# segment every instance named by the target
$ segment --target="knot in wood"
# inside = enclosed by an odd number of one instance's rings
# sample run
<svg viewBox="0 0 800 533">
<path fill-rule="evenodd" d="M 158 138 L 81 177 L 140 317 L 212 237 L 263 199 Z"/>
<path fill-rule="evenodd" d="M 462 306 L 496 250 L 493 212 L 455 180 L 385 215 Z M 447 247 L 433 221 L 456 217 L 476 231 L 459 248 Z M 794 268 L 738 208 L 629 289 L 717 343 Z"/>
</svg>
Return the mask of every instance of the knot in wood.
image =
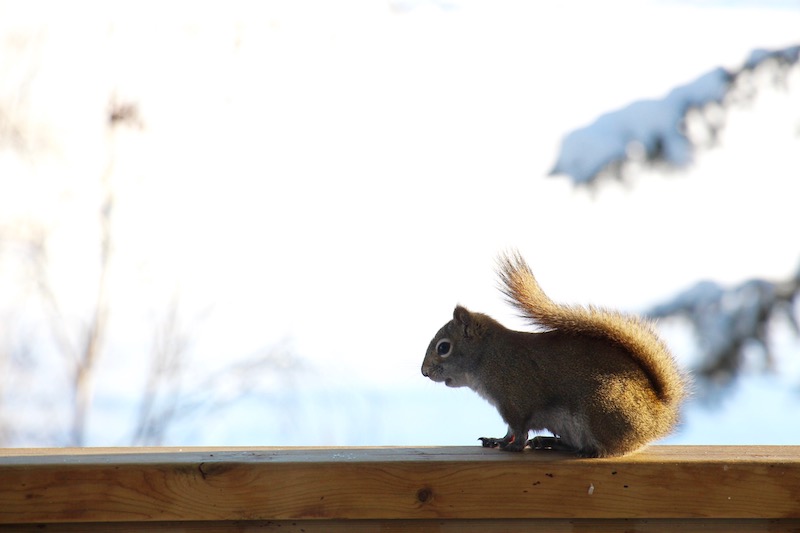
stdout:
<svg viewBox="0 0 800 533">
<path fill-rule="evenodd" d="M 424 503 L 428 501 L 431 497 L 432 495 L 432 491 L 431 489 L 426 487 L 427 488 L 422 488 L 417 491 L 417 498 L 419 502 Z"/>
</svg>

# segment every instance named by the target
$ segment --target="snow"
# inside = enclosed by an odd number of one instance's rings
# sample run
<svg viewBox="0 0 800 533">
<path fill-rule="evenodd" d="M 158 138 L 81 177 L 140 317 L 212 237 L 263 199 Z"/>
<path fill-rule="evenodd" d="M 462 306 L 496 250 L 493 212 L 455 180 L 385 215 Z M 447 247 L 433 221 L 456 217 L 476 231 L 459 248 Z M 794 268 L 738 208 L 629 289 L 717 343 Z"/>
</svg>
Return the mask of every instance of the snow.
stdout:
<svg viewBox="0 0 800 533">
<path fill-rule="evenodd" d="M 664 99 L 637 101 L 617 111 L 604 114 L 589 126 L 570 132 L 563 141 L 560 154 L 551 174 L 568 174 L 576 184 L 589 184 L 605 169 L 622 163 L 637 149 L 643 151 L 647 160 L 662 159 L 675 166 L 684 166 L 692 160 L 692 146 L 681 126 L 687 110 L 714 102 L 721 103 L 728 89 L 731 77 L 728 72 L 720 67 L 701 76 L 691 83 L 675 88 Z"/>
<path fill-rule="evenodd" d="M 697 379 L 703 379 L 706 399 L 717 393 L 716 386 L 726 384 L 743 370 L 754 345 L 758 345 L 759 367 L 774 370 L 776 363 L 775 353 L 783 351 L 774 349 L 777 319 L 785 318 L 794 336 L 799 331 L 792 296 L 797 290 L 794 282 L 772 282 L 761 279 L 749 279 L 727 289 L 712 281 L 702 281 L 665 302 L 652 307 L 646 314 L 653 318 L 682 317 L 689 320 L 703 355 L 692 363 L 694 367 L 703 371 Z"/>
<path fill-rule="evenodd" d="M 675 434 L 663 440 L 662 444 L 745 445 L 798 445 L 797 429 L 800 425 L 800 412 L 797 408 L 797 392 L 786 378 L 776 375 L 750 375 L 738 383 L 736 389 L 717 402 L 709 405 L 694 403 L 684 410 L 682 423 Z"/>
<path fill-rule="evenodd" d="M 723 291 L 722 287 L 718 283 L 708 280 L 704 280 L 699 282 L 692 287 L 676 295 L 671 301 L 660 304 L 652 308 L 648 315 L 655 317 L 660 317 L 681 312 L 696 312 L 696 310 L 705 308 L 715 303 L 722 297 Z"/>
<path fill-rule="evenodd" d="M 661 99 L 637 101 L 619 110 L 602 115 L 590 125 L 570 132 L 564 137 L 552 175 L 568 175 L 576 185 L 586 185 L 594 182 L 602 172 L 609 170 L 618 174 L 621 167 L 627 160 L 636 159 L 664 162 L 673 167 L 684 167 L 692 162 L 694 149 L 692 141 L 687 135 L 685 121 L 689 110 L 701 109 L 713 104 L 722 105 L 739 73 L 756 68 L 769 60 L 774 60 L 783 65 L 792 65 L 797 63 L 800 52 L 800 45 L 776 50 L 755 49 L 738 71 L 730 72 L 722 67 L 715 68 L 691 82 L 675 88 Z"/>
<path fill-rule="evenodd" d="M 800 45 L 775 50 L 759 49 L 753 50 L 750 55 L 744 63 L 743 69 L 752 70 L 769 60 L 774 60 L 780 63 L 789 65 L 797 63 L 800 56 Z"/>
<path fill-rule="evenodd" d="M 720 343 L 727 344 L 738 339 L 746 338 L 756 332 L 767 310 L 785 310 L 788 317 L 794 318 L 790 310 L 777 305 L 779 299 L 787 297 L 778 293 L 775 283 L 760 279 L 751 279 L 729 289 L 724 289 L 717 283 L 710 281 L 702 281 L 668 301 L 654 306 L 647 314 L 652 317 L 657 318 L 678 315 L 688 316 L 696 326 L 697 331 L 702 333 L 703 341 L 709 344 L 709 351 L 717 354 Z"/>
</svg>

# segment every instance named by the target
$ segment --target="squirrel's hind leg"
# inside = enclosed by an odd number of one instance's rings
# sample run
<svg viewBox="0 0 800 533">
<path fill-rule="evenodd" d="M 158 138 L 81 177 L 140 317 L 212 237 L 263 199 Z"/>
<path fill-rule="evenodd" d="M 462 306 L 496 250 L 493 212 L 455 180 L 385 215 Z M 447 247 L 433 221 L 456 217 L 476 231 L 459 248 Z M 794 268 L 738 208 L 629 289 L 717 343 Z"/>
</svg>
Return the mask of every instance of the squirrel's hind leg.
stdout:
<svg viewBox="0 0 800 533">
<path fill-rule="evenodd" d="M 556 436 L 535 436 L 526 443 L 534 450 L 546 450 L 569 451 L 575 451 L 574 449 L 562 442 L 560 438 Z"/>
<path fill-rule="evenodd" d="M 534 450 L 550 450 L 567 452 L 576 454 L 579 457 L 597 457 L 598 455 L 596 451 L 592 450 L 580 450 L 567 444 L 558 436 L 535 436 L 526 443 Z"/>
<path fill-rule="evenodd" d="M 482 437 L 478 439 L 482 442 L 483 447 L 497 448 L 498 446 L 501 450 L 508 451 L 520 451 L 524 449 L 527 444 L 526 440 L 527 436 L 527 432 L 515 432 L 510 426 L 506 435 L 502 438 L 492 438 Z"/>
</svg>

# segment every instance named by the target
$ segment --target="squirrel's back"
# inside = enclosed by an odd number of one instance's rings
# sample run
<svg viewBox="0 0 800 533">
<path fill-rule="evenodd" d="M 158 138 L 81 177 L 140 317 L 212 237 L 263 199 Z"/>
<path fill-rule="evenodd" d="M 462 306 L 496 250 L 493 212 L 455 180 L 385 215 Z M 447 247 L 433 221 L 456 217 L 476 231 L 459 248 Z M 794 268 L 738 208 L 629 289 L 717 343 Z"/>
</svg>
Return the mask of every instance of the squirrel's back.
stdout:
<svg viewBox="0 0 800 533">
<path fill-rule="evenodd" d="M 500 257 L 498 271 L 502 284 L 501 289 L 512 304 L 519 309 L 524 317 L 543 327 L 568 333 L 608 339 L 620 346 L 638 362 L 649 378 L 659 399 L 667 404 L 677 403 L 685 396 L 684 379 L 667 347 L 654 331 L 650 323 L 637 317 L 601 308 L 565 305 L 555 303 L 543 292 L 528 265 L 517 251 Z"/>
</svg>

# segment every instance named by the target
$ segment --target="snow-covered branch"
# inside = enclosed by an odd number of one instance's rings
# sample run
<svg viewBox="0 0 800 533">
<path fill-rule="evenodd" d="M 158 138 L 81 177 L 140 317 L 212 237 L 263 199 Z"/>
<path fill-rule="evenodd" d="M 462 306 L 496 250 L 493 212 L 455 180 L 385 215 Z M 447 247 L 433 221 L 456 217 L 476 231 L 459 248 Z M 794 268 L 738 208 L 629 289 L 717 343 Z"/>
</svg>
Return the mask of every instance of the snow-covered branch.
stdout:
<svg viewBox="0 0 800 533">
<path fill-rule="evenodd" d="M 800 267 L 792 278 L 782 281 L 769 281 L 761 279 L 751 279 L 731 288 L 725 288 L 712 281 L 702 281 L 668 301 L 654 307 L 646 313 L 650 318 L 684 317 L 691 323 L 704 357 L 694 372 L 699 377 L 721 385 L 727 384 L 738 374 L 745 360 L 746 350 L 755 345 L 764 356 L 766 368 L 772 368 L 774 362 L 769 337 L 769 327 L 774 318 L 785 317 L 796 335 L 800 336 L 800 324 L 795 304 L 800 300 Z"/>
<path fill-rule="evenodd" d="M 799 45 L 777 50 L 754 50 L 740 68 L 732 71 L 718 67 L 689 83 L 675 88 L 662 99 L 636 101 L 621 109 L 604 114 L 588 126 L 572 131 L 563 139 L 559 155 L 550 175 L 568 175 L 575 185 L 593 185 L 600 176 L 607 175 L 621 179 L 625 164 L 629 162 L 642 162 L 680 168 L 691 163 L 695 146 L 697 142 L 688 119 L 690 114 L 701 127 L 703 137 L 714 139 L 722 125 L 720 109 L 728 106 L 739 98 L 738 89 L 754 91 L 753 87 L 743 88 L 739 86 L 749 84 L 748 74 L 761 69 L 772 69 L 778 78 L 784 78 L 788 69 L 798 67 Z"/>
</svg>

